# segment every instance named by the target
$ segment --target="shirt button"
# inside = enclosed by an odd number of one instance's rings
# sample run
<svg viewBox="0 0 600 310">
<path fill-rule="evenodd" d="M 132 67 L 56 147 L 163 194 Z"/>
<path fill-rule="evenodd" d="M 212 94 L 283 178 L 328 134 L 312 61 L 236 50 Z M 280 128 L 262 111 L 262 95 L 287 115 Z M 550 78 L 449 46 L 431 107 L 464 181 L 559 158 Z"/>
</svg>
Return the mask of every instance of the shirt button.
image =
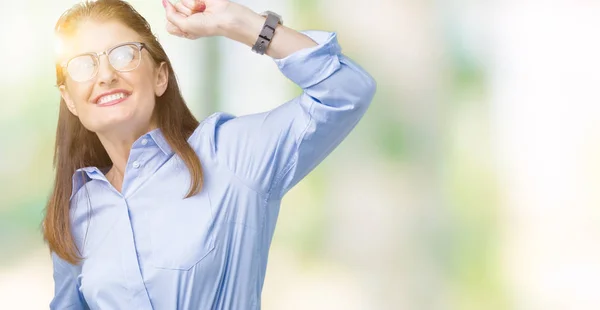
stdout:
<svg viewBox="0 0 600 310">
<path fill-rule="evenodd" d="M 143 139 L 141 142 L 141 144 L 145 146 L 146 144 L 147 146 L 148 140 L 147 139 Z"/>
<path fill-rule="evenodd" d="M 134 161 L 132 165 L 133 165 L 133 167 L 137 169 L 138 168 L 139 168 L 141 164 L 137 161 Z"/>
</svg>

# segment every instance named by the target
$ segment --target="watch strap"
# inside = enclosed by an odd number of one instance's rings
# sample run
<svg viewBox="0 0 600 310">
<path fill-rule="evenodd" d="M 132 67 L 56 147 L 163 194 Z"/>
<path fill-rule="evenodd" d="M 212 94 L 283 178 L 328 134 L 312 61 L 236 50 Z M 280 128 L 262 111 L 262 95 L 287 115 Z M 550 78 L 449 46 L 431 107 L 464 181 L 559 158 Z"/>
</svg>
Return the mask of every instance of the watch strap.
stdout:
<svg viewBox="0 0 600 310">
<path fill-rule="evenodd" d="M 253 51 L 261 55 L 265 53 L 269 45 L 273 38 L 277 25 L 281 23 L 281 19 L 278 15 L 271 12 L 266 12 L 266 20 L 256 42 L 252 48 L 252 52 Z"/>
</svg>

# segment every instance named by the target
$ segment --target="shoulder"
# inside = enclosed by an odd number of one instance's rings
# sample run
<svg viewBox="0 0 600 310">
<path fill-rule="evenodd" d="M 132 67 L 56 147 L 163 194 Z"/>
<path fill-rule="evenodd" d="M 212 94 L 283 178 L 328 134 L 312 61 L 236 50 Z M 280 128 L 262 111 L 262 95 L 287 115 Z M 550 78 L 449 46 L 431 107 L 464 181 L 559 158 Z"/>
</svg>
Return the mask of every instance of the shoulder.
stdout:
<svg viewBox="0 0 600 310">
<path fill-rule="evenodd" d="M 233 120 L 237 119 L 237 116 L 227 113 L 221 112 L 217 112 L 212 114 L 200 122 L 198 126 L 190 138 L 189 137 L 190 142 L 195 142 L 204 138 L 208 138 L 212 140 L 222 125 L 229 123 Z"/>
<path fill-rule="evenodd" d="M 260 123 L 265 117 L 265 113 L 262 113 L 239 116 L 223 112 L 218 112 L 212 114 L 201 122 L 190 138 L 190 144 L 199 152 L 205 152 L 208 146 L 213 156 L 222 151 L 226 151 L 232 148 L 239 147 L 242 142 L 247 141 L 248 136 L 252 133 L 253 128 L 257 128 L 253 124 Z"/>
<path fill-rule="evenodd" d="M 238 116 L 229 113 L 221 112 L 216 112 L 211 115 L 201 122 L 197 130 L 199 134 L 220 135 L 232 131 L 248 129 L 248 126 L 265 118 L 266 113 L 260 113 Z"/>
</svg>

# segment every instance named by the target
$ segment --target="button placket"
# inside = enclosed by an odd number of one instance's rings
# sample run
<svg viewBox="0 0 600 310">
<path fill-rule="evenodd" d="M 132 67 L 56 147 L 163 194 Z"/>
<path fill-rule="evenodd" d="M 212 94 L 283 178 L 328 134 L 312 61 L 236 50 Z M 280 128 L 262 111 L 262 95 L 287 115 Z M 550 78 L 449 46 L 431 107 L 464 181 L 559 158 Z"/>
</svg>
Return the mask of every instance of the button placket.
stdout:
<svg viewBox="0 0 600 310">
<path fill-rule="evenodd" d="M 132 154 L 133 153 L 135 149 L 135 153 L 139 153 L 138 158 L 132 162 L 132 167 L 135 169 L 140 169 L 138 168 L 142 167 L 142 158 L 141 158 L 145 151 L 144 148 L 141 148 L 137 147 L 139 148 L 135 148 L 132 150 Z M 146 137 L 144 137 L 140 142 L 141 145 L 143 146 L 147 146 L 149 142 L 148 138 Z"/>
<path fill-rule="evenodd" d="M 130 190 L 136 188 L 142 180 L 139 179 L 142 174 L 143 169 L 142 169 L 145 162 L 145 148 L 132 148 L 130 154 L 128 166 L 125 173 L 125 179 L 123 185 L 123 192 L 125 197 Z"/>
</svg>

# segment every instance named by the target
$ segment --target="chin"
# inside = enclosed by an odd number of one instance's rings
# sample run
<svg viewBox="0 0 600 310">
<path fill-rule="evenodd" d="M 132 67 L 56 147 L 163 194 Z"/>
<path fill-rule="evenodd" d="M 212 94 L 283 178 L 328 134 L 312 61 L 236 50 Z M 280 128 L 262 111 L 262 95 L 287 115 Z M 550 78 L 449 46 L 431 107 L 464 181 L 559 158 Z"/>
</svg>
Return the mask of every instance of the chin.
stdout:
<svg viewBox="0 0 600 310">
<path fill-rule="evenodd" d="M 151 116 L 152 112 L 148 113 L 143 106 L 117 104 L 116 106 L 106 108 L 94 109 L 87 111 L 85 120 L 80 118 L 87 129 L 96 133 L 110 132 L 115 130 L 124 132 L 129 131 L 139 131 L 136 129 L 150 123 Z"/>
<path fill-rule="evenodd" d="M 126 129 L 134 124 L 139 122 L 129 115 L 125 115 L 121 116 L 112 116 L 109 118 L 104 118 L 101 120 L 96 120 L 87 124 L 83 124 L 87 129 L 96 133 L 108 132 L 118 130 Z"/>
</svg>

